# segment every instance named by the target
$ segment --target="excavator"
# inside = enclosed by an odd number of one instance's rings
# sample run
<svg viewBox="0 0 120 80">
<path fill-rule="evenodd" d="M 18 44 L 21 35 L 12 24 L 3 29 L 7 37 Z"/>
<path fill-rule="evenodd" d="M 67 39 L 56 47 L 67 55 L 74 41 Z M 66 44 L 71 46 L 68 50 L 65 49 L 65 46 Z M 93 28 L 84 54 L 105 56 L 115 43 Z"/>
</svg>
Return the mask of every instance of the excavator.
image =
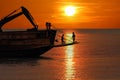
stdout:
<svg viewBox="0 0 120 80">
<path fill-rule="evenodd" d="M 34 19 L 30 13 L 26 8 L 22 6 L 22 7 L 19 8 L 19 9 L 15 10 L 0 20 L 0 32 L 3 32 L 2 28 L 3 26 L 4 25 L 8 22 L 24 14 L 30 22 L 30 23 L 35 27 L 31 29 L 27 29 L 27 31 L 38 31 L 38 26 L 35 22 Z M 20 9 L 21 9 L 21 11 L 17 13 L 16 12 Z"/>
</svg>

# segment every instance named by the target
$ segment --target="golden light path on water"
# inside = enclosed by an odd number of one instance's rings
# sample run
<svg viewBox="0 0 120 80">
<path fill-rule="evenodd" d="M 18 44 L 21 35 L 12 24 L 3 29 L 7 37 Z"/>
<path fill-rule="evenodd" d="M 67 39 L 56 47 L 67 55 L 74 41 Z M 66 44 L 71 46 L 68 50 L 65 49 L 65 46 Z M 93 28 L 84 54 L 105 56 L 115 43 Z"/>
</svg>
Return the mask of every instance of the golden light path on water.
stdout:
<svg viewBox="0 0 120 80">
<path fill-rule="evenodd" d="M 74 46 L 67 46 L 66 49 L 65 53 L 66 51 L 66 57 L 65 55 L 66 59 L 66 72 L 65 76 L 66 80 L 70 80 L 75 78 L 75 73 L 74 68 L 73 64 L 74 66 L 73 56 L 74 58 Z"/>
<path fill-rule="evenodd" d="M 65 50 L 65 59 L 66 57 L 65 65 L 66 69 L 65 70 L 65 76 L 66 80 L 72 80 L 70 79 L 74 80 L 75 78 L 74 64 L 73 58 L 74 56 L 74 45 L 70 45 L 72 46 L 67 46 Z M 68 43 L 70 42 L 68 41 L 67 41 Z M 70 35 L 72 34 L 67 34 Z M 68 37 L 70 37 L 69 35 Z"/>
</svg>

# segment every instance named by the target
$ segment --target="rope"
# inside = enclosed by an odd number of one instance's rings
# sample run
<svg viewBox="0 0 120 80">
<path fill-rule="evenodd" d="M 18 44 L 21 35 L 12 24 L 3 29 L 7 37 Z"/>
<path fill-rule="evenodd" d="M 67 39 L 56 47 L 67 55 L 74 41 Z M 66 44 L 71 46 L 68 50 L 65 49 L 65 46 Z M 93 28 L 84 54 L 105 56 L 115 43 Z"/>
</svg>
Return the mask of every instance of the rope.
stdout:
<svg viewBox="0 0 120 80">
<path fill-rule="evenodd" d="M 67 38 L 64 37 L 64 39 L 70 42 L 74 42 L 70 39 L 72 37 L 66 35 Z M 64 32 L 59 30 L 60 33 L 65 34 Z M 58 37 L 60 37 L 61 39 L 62 36 L 58 34 L 57 33 Z M 52 28 L 55 29 L 56 29 L 55 26 L 52 25 Z M 69 39 L 67 39 L 68 37 Z"/>
<path fill-rule="evenodd" d="M 64 40 L 68 40 L 66 41 L 72 42 L 72 40 L 70 39 L 68 39 L 64 37 Z M 62 36 L 58 34 L 57 33 L 58 37 L 60 37 L 61 39 Z M 69 37 L 68 36 L 68 38 L 69 38 Z"/>
</svg>

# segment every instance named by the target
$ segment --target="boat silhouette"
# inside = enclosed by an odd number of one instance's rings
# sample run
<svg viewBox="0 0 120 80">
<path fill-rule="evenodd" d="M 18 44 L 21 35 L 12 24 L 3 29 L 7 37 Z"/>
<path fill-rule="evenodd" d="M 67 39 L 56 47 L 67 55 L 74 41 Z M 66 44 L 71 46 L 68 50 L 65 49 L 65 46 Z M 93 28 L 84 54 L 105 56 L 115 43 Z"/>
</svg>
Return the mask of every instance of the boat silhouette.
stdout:
<svg viewBox="0 0 120 80">
<path fill-rule="evenodd" d="M 32 56 L 38 56 L 53 48 L 54 42 L 56 34 L 56 30 L 55 30 L 48 28 L 44 30 L 38 30 L 38 26 L 35 22 L 34 19 L 30 13 L 26 8 L 22 6 L 20 9 L 21 11 L 17 13 L 16 13 L 19 9 L 12 12 L 0 20 L 0 57 L 12 57 L 16 56 L 20 57 L 25 56 L 23 57 L 28 56 L 34 57 Z M 3 31 L 2 29 L 3 25 L 4 25 L 14 19 L 22 15 L 25 15 L 30 22 L 34 27 L 32 29 L 28 29 L 25 31 Z"/>
</svg>

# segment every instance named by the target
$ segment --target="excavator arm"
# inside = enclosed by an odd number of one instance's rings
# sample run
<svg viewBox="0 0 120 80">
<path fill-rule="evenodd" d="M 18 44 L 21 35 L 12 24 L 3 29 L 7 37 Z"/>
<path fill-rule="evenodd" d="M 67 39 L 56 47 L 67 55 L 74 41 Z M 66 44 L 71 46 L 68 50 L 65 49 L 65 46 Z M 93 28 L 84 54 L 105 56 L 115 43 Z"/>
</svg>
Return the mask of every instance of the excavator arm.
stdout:
<svg viewBox="0 0 120 80">
<path fill-rule="evenodd" d="M 2 29 L 3 25 L 12 20 L 18 17 L 23 14 L 25 15 L 30 22 L 34 27 L 35 28 L 29 29 L 27 30 L 37 31 L 38 29 L 38 27 L 36 23 L 35 23 L 33 18 L 29 11 L 24 7 L 23 6 L 21 7 L 22 11 L 21 12 L 14 14 L 14 13 L 18 11 L 16 10 L 12 12 L 8 15 L 2 19 L 0 21 L 0 30 L 2 33 Z"/>
</svg>

